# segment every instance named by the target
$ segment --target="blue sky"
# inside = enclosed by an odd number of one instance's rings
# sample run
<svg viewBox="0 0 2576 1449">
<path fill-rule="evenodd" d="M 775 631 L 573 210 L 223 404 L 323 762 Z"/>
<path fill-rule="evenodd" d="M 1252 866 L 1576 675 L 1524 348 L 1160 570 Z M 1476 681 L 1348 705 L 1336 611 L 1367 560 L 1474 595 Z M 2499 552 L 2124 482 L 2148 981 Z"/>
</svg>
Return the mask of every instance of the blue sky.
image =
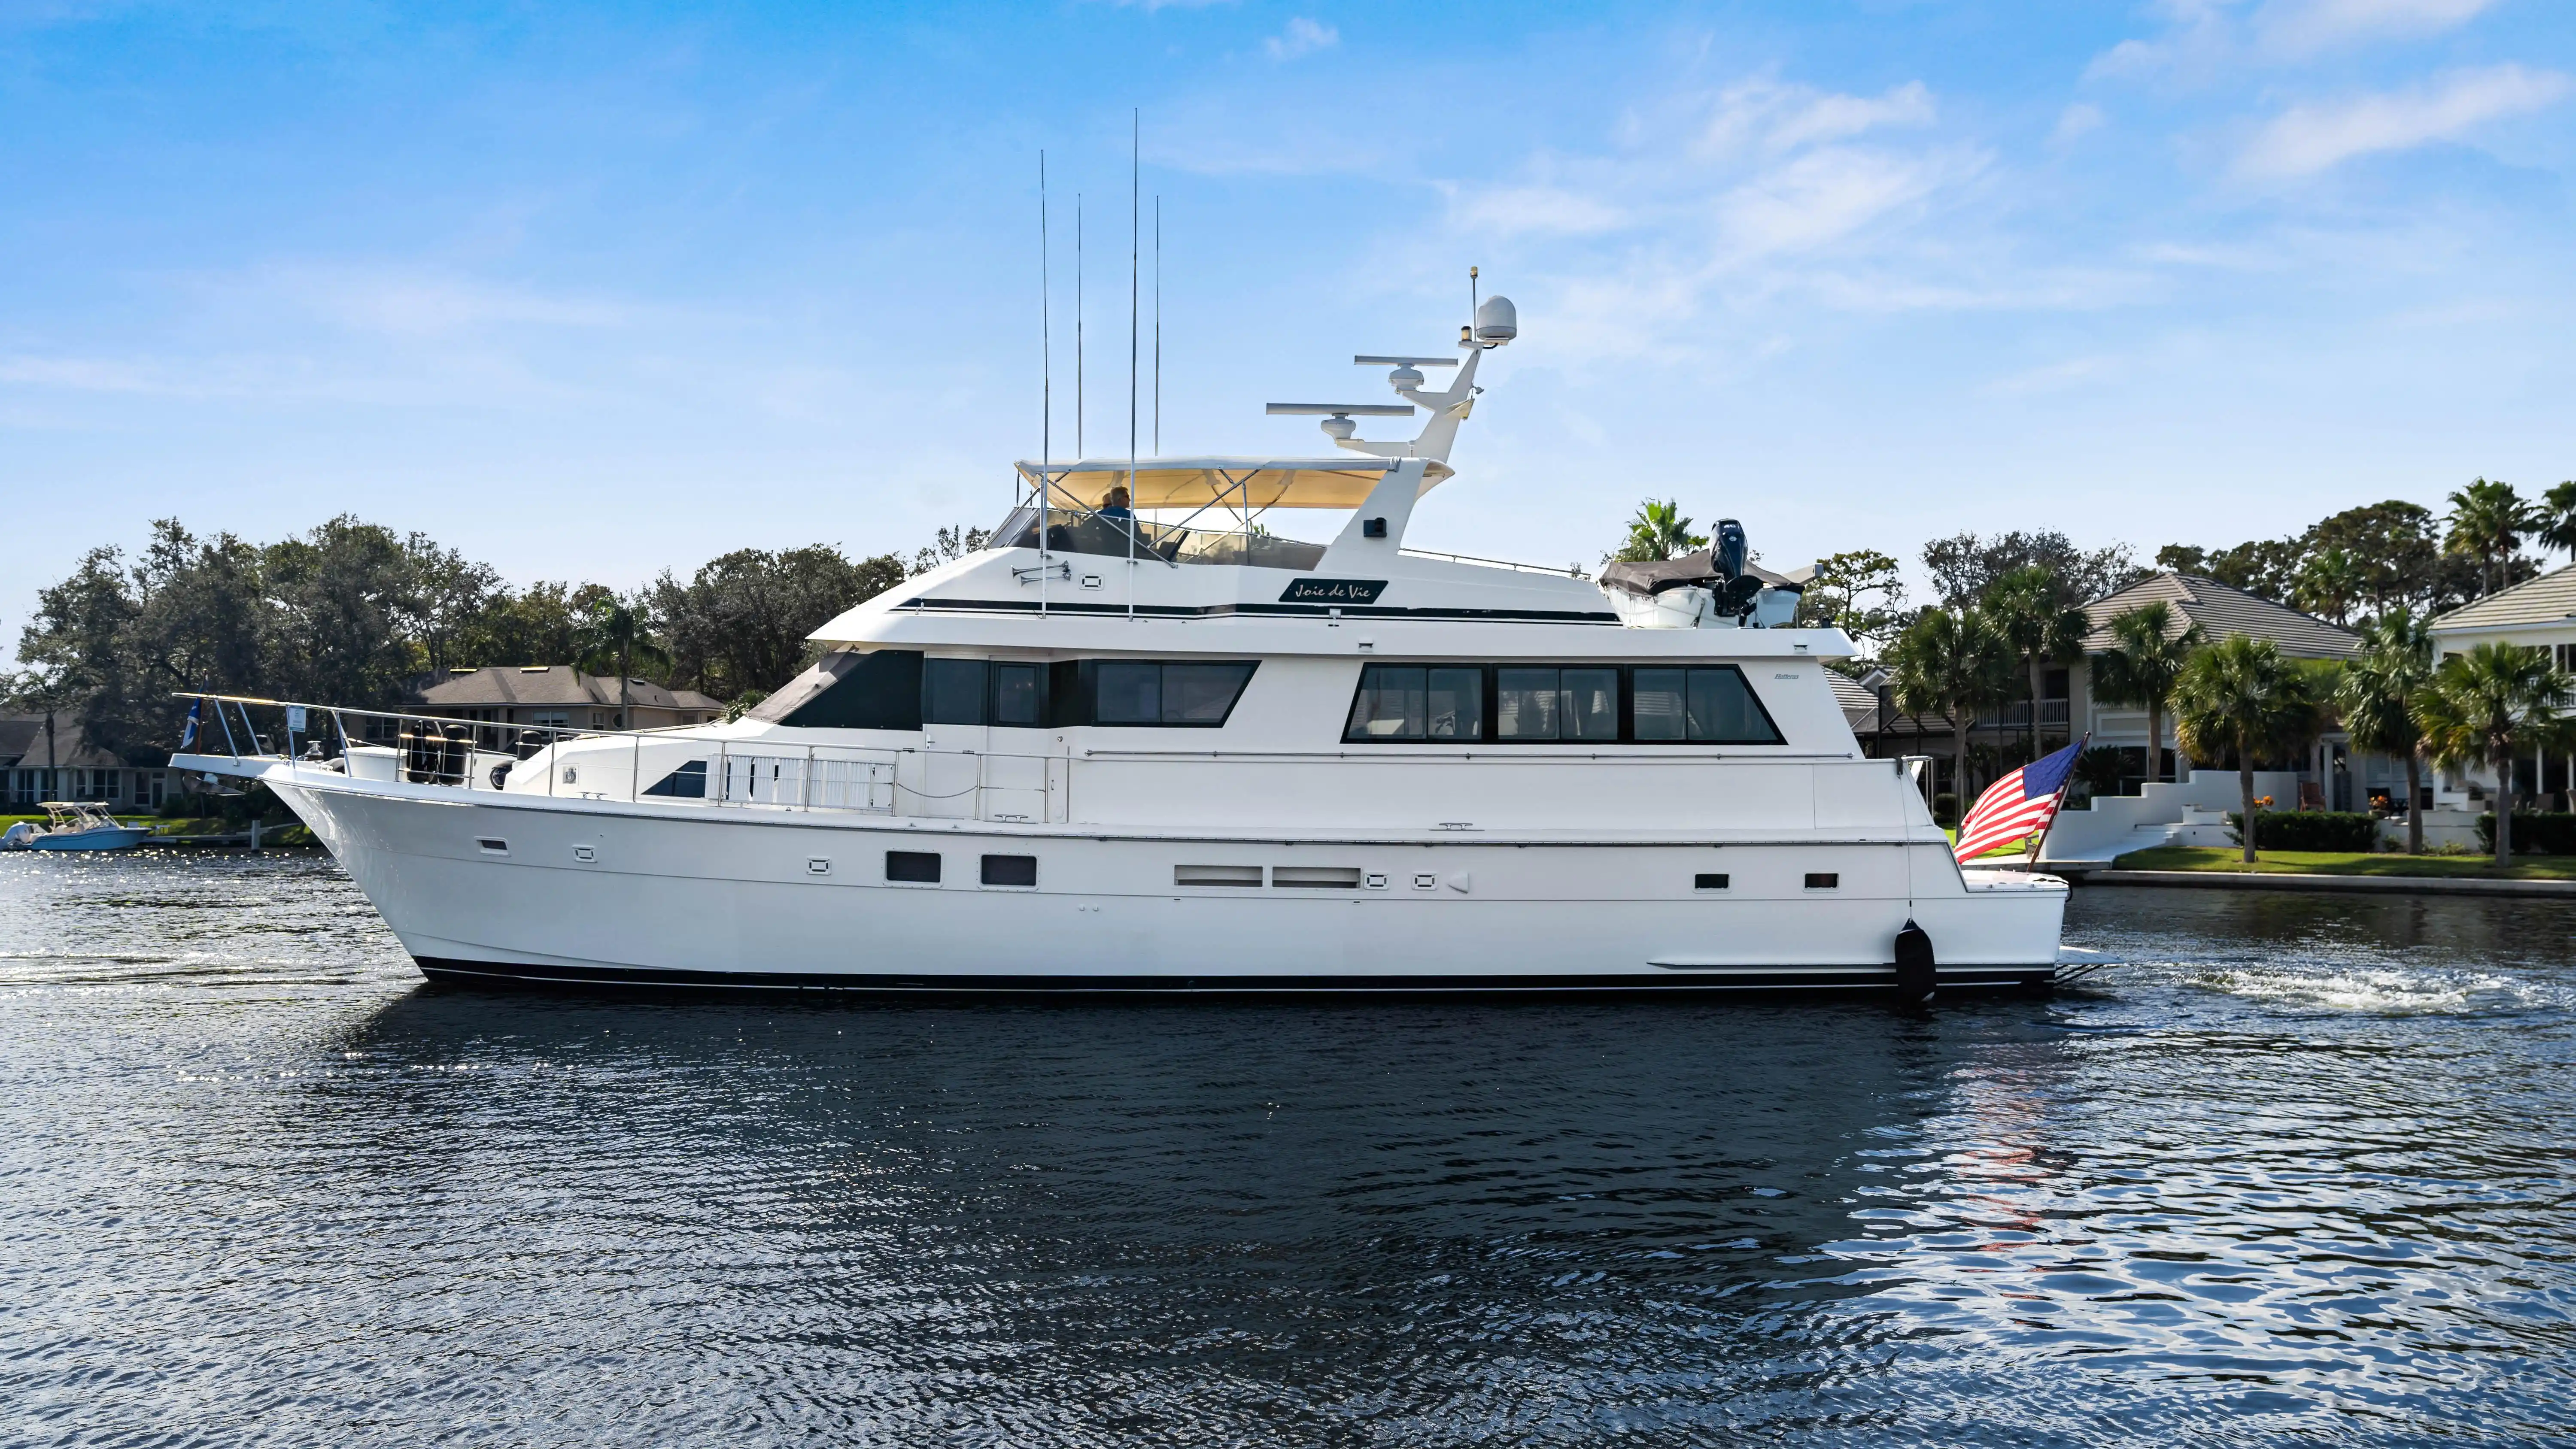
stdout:
<svg viewBox="0 0 2576 1449">
<path fill-rule="evenodd" d="M 1165 450 L 1291 453 L 1322 445 L 1311 420 L 1263 418 L 1265 400 L 1380 397 L 1353 351 L 1439 351 L 1463 318 L 1468 264 L 1520 305 L 1524 339 L 1489 360 L 1486 397 L 1413 535 L 1421 546 L 1545 561 L 1597 558 L 1641 496 L 1677 496 L 1694 517 L 1738 516 L 1774 564 L 1865 546 L 1912 559 L 1925 538 L 1963 528 L 2060 527 L 2088 544 L 2230 543 L 2391 495 L 2431 503 L 2477 474 L 2536 488 L 2574 476 L 2576 17 L 2558 0 L 2164 0 L 2148 4 L 1138 5 L 797 7 L 136 5 L 25 0 L 0 10 L 0 514 L 9 538 L 0 645 L 85 547 L 139 541 L 156 515 L 266 540 L 343 510 L 456 544 L 513 577 L 637 582 L 742 545 L 911 548 L 943 522 L 991 523 L 1039 435 L 1036 153 L 1046 149 L 1055 205 L 1058 438 L 1071 434 L 1073 195 L 1084 193 L 1091 451 L 1124 451 L 1129 112 L 1142 110 L 1143 190 L 1163 203 Z"/>
</svg>

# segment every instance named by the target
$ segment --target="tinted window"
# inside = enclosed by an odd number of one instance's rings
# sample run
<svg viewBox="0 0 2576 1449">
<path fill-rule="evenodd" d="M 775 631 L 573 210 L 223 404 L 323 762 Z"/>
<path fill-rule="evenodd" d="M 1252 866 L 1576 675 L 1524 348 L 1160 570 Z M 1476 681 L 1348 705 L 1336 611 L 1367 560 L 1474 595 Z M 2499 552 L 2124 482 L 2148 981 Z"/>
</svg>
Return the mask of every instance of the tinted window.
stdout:
<svg viewBox="0 0 2576 1449">
<path fill-rule="evenodd" d="M 685 763 L 643 791 L 646 795 L 685 798 L 706 798 L 708 762 L 704 760 L 695 760 Z"/>
<path fill-rule="evenodd" d="M 997 663 L 993 667 L 994 694 L 993 723 L 1000 726 L 1035 727 L 1043 723 L 1042 700 L 1042 666 L 1031 664 Z"/>
<path fill-rule="evenodd" d="M 1561 724 L 1564 738 L 1572 740 L 1615 742 L 1618 738 L 1619 671 L 1615 668 L 1570 668 L 1562 671 Z"/>
<path fill-rule="evenodd" d="M 1379 741 L 1422 740 L 1426 734 L 1426 670 L 1420 667 L 1372 665 L 1363 668 L 1360 688 L 1346 727 L 1346 741 Z"/>
<path fill-rule="evenodd" d="M 1211 727 L 1223 725 L 1257 667 L 1255 661 L 1169 662 L 1102 660 L 1082 666 L 1090 675 L 1091 712 L 1089 722 L 1101 725 Z"/>
<path fill-rule="evenodd" d="M 1223 723 L 1252 672 L 1253 664 L 1241 662 L 1215 663 L 1173 663 L 1162 666 L 1163 723 L 1216 725 Z"/>
<path fill-rule="evenodd" d="M 887 851 L 886 856 L 885 878 L 890 881 L 921 883 L 938 883 L 941 878 L 941 855 L 929 852 Z"/>
<path fill-rule="evenodd" d="M 1679 668 L 1639 668 L 1633 671 L 1633 737 L 1639 741 L 1680 741 L 1688 738 L 1685 702 L 1687 670 Z"/>
<path fill-rule="evenodd" d="M 1560 671 L 1552 668 L 1509 667 L 1497 669 L 1496 738 L 1500 740 L 1554 740 L 1560 737 L 1559 701 Z"/>
<path fill-rule="evenodd" d="M 1097 667 L 1094 721 L 1103 725 L 1155 725 L 1163 722 L 1161 686 L 1162 665 L 1122 661 L 1102 661 Z"/>
<path fill-rule="evenodd" d="M 809 680 L 800 680 L 783 694 L 803 687 L 815 690 L 800 703 L 790 703 L 783 713 L 754 712 L 756 718 L 775 718 L 790 727 L 916 730 L 922 725 L 923 657 L 918 651 L 884 650 L 862 654 L 840 653 L 827 657 Z"/>
<path fill-rule="evenodd" d="M 1690 740 L 1720 743 L 1778 744 L 1783 739 L 1750 689 L 1740 671 L 1731 666 L 1689 669 L 1686 713 Z"/>
<path fill-rule="evenodd" d="M 922 718 L 925 723 L 964 725 L 986 724 L 987 662 L 978 660 L 931 659 L 924 661 L 922 679 Z"/>
<path fill-rule="evenodd" d="M 990 885 L 1033 887 L 1036 883 L 1037 862 L 1034 856 L 1022 855 L 988 855 L 982 857 L 982 884 Z"/>
<path fill-rule="evenodd" d="M 1483 739 L 1483 671 L 1478 668 L 1432 668 L 1427 671 L 1426 710 L 1427 735 L 1429 739 L 1475 741 Z"/>
</svg>

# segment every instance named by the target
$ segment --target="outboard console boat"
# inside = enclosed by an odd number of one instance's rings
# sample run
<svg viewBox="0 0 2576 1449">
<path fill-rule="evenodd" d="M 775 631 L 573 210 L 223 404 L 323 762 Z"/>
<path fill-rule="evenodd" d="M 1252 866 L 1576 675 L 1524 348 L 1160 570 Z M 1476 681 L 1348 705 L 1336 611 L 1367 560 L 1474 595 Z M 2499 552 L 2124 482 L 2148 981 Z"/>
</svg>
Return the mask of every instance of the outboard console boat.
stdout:
<svg viewBox="0 0 2576 1449">
<path fill-rule="evenodd" d="M 45 851 L 107 851 L 133 848 L 153 833 L 148 827 L 123 825 L 102 805 L 89 802 L 44 802 L 38 807 L 48 812 L 48 825 L 38 827 L 31 822 L 18 822 L 0 834 L 0 849 L 21 849 Z"/>
<path fill-rule="evenodd" d="M 812 633 L 818 662 L 737 721 L 639 732 L 550 730 L 211 695 L 173 768 L 267 784 L 337 857 L 429 977 L 450 982 L 902 991 L 1691 993 L 1764 987 L 1888 992 L 2045 987 L 2055 978 L 2066 885 L 2048 876 L 1961 869 L 1904 763 L 1864 757 L 1826 676 L 1853 645 L 1836 629 L 1795 627 L 1798 579 L 1755 569 L 1732 521 L 1709 552 L 1585 576 L 1408 548 L 1417 502 L 1455 477 L 1450 458 L 1483 357 L 1518 334 L 1511 304 L 1497 296 L 1479 306 L 1454 356 L 1360 355 L 1390 373 L 1392 404 L 1273 403 L 1270 413 L 1320 416 L 1333 453 L 1022 461 L 1018 503 L 984 548 L 855 605 Z M 1359 439 L 1357 418 L 1421 414 L 1425 425 L 1401 442 Z M 1338 521 L 1315 542 L 1272 531 L 1295 516 Z"/>
</svg>

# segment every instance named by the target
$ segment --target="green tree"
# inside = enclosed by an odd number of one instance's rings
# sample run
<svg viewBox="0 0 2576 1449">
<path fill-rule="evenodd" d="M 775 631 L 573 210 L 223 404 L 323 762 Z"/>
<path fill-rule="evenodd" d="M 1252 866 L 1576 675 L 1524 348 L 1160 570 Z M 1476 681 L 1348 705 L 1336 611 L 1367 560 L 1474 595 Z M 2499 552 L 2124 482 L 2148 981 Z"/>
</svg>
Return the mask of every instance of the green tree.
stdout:
<svg viewBox="0 0 2576 1449">
<path fill-rule="evenodd" d="M 1679 514 L 1677 500 L 1658 502 L 1649 500 L 1642 503 L 1628 525 L 1625 541 L 1608 561 L 1649 562 L 1669 559 L 1710 545 L 1709 537 L 1689 533 L 1690 518 Z"/>
<path fill-rule="evenodd" d="M 1954 788 L 1964 805 L 1971 795 L 1969 733 L 1977 711 L 2002 701 L 2009 695 L 2013 670 L 2010 649 L 1976 609 L 1926 609 L 1898 638 L 1888 653 L 1895 703 L 1910 714 L 1938 713 L 1948 716 L 1954 732 Z"/>
<path fill-rule="evenodd" d="M 640 662 L 655 669 L 669 669 L 673 655 L 650 634 L 648 613 L 642 600 L 608 595 L 594 599 L 584 619 L 580 640 L 580 667 L 593 675 L 613 669 L 618 680 L 618 729 L 631 728 L 631 685 L 634 668 Z"/>
<path fill-rule="evenodd" d="M 1818 561 L 1815 575 L 1800 598 L 1795 622 L 1799 627 L 1838 627 L 1872 655 L 1903 627 L 1908 618 L 1902 608 L 1904 593 L 1897 560 L 1874 550 L 1840 552 Z"/>
<path fill-rule="evenodd" d="M 2017 568 L 1992 582 L 1981 610 L 2025 672 L 2031 706 L 2030 760 L 2037 760 L 2045 748 L 2039 708 L 2045 670 L 2050 664 L 2071 665 L 2083 655 L 2083 643 L 2090 630 L 2089 616 L 2081 606 L 2063 601 L 2058 578 L 2046 565 L 2034 564 Z"/>
<path fill-rule="evenodd" d="M 667 572 L 651 587 L 653 614 L 672 650 L 678 679 L 723 700 L 753 689 L 772 689 L 806 666 L 810 650 L 806 636 L 848 608 L 902 582 L 908 574 L 903 559 L 891 554 L 853 561 L 831 546 L 817 545 L 787 551 L 737 550 L 707 562 L 685 584 Z"/>
<path fill-rule="evenodd" d="M 301 535 L 263 548 L 259 568 L 269 603 L 267 667 L 284 698 L 379 708 L 393 706 L 427 662 L 416 637 L 420 606 L 412 560 L 400 539 L 386 529 L 342 514 Z"/>
<path fill-rule="evenodd" d="M 2162 779 L 2163 721 L 2183 669 L 2203 640 L 2197 627 L 2160 599 L 2127 611 L 2110 621 L 2113 647 L 2093 659 L 2091 693 L 2105 703 L 2145 709 L 2148 719 L 2147 780 Z"/>
<path fill-rule="evenodd" d="M 2524 535 L 2537 522 L 2534 512 L 2510 484 L 2479 478 L 2463 489 L 2447 496 L 2452 507 L 2445 539 L 2446 551 L 2474 558 L 2478 562 L 2481 594 L 2491 594 L 2511 581 L 2508 564 L 2520 551 Z"/>
<path fill-rule="evenodd" d="M 2352 743 L 2363 751 L 2404 757 L 2407 771 L 2407 853 L 2422 854 L 2421 779 L 2423 736 L 2412 712 L 2412 701 L 2433 677 L 2433 644 L 2424 618 L 2403 607 L 2387 611 L 2362 629 L 2363 648 L 2347 665 L 2333 702 Z"/>
<path fill-rule="evenodd" d="M 2292 604 L 2341 627 L 2346 625 L 2354 608 L 2368 595 L 2370 582 L 2360 561 L 2349 549 L 2325 548 L 2309 553 L 2292 582 Z"/>
<path fill-rule="evenodd" d="M 2323 721 L 2315 677 L 2281 654 L 2273 641 L 2236 634 L 2194 653 L 2183 669 L 2173 694 L 2178 740 L 2195 759 L 2215 761 L 2233 757 L 2240 781 L 2242 859 L 2249 864 L 2257 859 L 2258 830 L 2252 774 L 2259 759 L 2300 749 L 2315 738 Z"/>
<path fill-rule="evenodd" d="M 2495 849 L 2498 866 L 2509 864 L 2515 762 L 2536 749 L 2565 748 L 2576 728 L 2562 704 L 2576 687 L 2576 680 L 2554 666 L 2546 649 L 2489 642 L 2441 660 L 2430 681 L 2412 699 L 2412 713 L 2430 758 L 2444 767 L 2492 768 L 2497 774 Z"/>
<path fill-rule="evenodd" d="M 2576 562 L 2576 479 L 2553 486 L 2545 493 L 2539 506 L 2535 537 L 2549 548 L 2567 551 Z"/>
<path fill-rule="evenodd" d="M 2127 545 L 2115 544 L 2092 550 L 2080 549 L 2062 532 L 2046 530 L 2028 533 L 2017 531 L 1983 537 L 1969 531 L 1926 544 L 1920 556 L 1942 602 L 1954 608 L 1983 600 L 2003 576 L 2037 564 L 2047 569 L 2055 581 L 2060 604 L 2080 604 L 2111 594 L 2144 576 Z"/>
</svg>

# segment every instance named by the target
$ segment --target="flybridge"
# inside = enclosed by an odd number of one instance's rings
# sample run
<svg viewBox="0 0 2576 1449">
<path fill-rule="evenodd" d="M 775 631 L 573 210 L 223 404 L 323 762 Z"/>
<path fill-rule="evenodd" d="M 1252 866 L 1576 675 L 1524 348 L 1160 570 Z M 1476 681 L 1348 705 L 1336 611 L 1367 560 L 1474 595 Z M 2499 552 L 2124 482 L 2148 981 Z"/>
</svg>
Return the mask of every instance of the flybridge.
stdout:
<svg viewBox="0 0 2576 1449">
<path fill-rule="evenodd" d="M 1517 337 L 1516 308 L 1498 295 L 1474 304 L 1474 322 L 1461 330 L 1459 358 L 1374 354 L 1355 355 L 1355 365 L 1391 367 L 1387 380 L 1402 403 L 1270 403 L 1268 415 L 1316 415 L 1333 446 L 1359 457 L 1320 459 L 1233 456 L 1021 461 L 1016 469 L 1021 488 L 1020 506 L 994 540 L 997 547 L 1038 547 L 1043 570 L 1053 568 L 1053 552 L 1123 552 L 1173 563 L 1189 535 L 1242 539 L 1226 562 L 1252 562 L 1253 539 L 1270 537 L 1254 520 L 1269 509 L 1358 509 L 1370 514 L 1361 537 L 1397 542 L 1412 501 L 1454 474 L 1447 457 L 1479 391 L 1474 381 L 1481 356 Z M 1357 437 L 1357 417 L 1413 417 L 1419 410 L 1430 416 L 1416 436 L 1406 441 L 1371 441 Z M 1456 368 L 1455 380 L 1444 391 L 1429 391 L 1424 367 Z M 1189 516 L 1173 523 L 1141 522 L 1135 512 L 1186 510 Z M 1105 551 L 1092 546 L 1091 533 L 1109 534 L 1125 546 Z M 1273 566 L 1308 567 L 1308 561 Z"/>
</svg>

